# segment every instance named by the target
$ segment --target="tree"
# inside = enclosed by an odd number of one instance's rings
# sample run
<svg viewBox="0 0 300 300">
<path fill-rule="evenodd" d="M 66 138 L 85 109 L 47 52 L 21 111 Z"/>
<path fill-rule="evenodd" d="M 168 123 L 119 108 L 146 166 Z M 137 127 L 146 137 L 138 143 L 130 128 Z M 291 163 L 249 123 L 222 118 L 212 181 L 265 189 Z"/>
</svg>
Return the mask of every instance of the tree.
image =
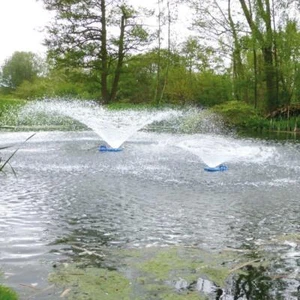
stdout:
<svg viewBox="0 0 300 300">
<path fill-rule="evenodd" d="M 98 73 L 101 88 L 102 102 L 107 103 L 114 101 L 117 95 L 119 82 L 123 66 L 125 56 L 131 51 L 137 51 L 148 42 L 149 35 L 142 25 L 138 23 L 136 18 L 137 12 L 123 1 L 119 0 L 106 1 L 102 0 L 43 0 L 47 9 L 56 12 L 55 22 L 48 27 L 49 36 L 46 40 L 50 57 L 54 58 L 58 65 L 66 67 L 81 67 Z"/>
<path fill-rule="evenodd" d="M 267 92 L 267 107 L 270 112 L 278 106 L 278 93 L 276 85 L 277 84 L 276 73 L 275 60 L 274 53 L 274 30 L 272 26 L 272 12 L 271 5 L 269 0 L 258 0 L 256 6 L 256 20 L 253 19 L 253 15 L 251 13 L 251 2 L 248 3 L 244 0 L 239 0 L 244 14 L 252 34 L 258 42 L 263 55 L 264 61 L 264 68 L 266 84 Z"/>
<path fill-rule="evenodd" d="M 38 56 L 31 52 L 14 52 L 12 56 L 5 61 L 2 67 L 1 77 L 2 85 L 10 88 L 15 89 L 19 86 L 25 81 L 32 82 L 43 70 L 43 66 L 41 60 Z"/>
<path fill-rule="evenodd" d="M 287 105 L 294 101 L 298 101 L 299 97 L 299 88 L 300 61 L 299 63 L 300 55 L 300 33 L 297 28 L 297 23 L 293 20 L 289 20 L 284 28 L 279 28 L 276 37 L 276 44 L 278 52 L 277 56 L 278 64 L 278 77 L 280 92 L 279 96 L 282 104 Z"/>
<path fill-rule="evenodd" d="M 209 41 L 216 50 L 222 48 L 224 55 L 231 53 L 231 70 L 234 98 L 246 101 L 266 110 L 271 111 L 280 105 L 289 103 L 297 91 L 295 82 L 299 80 L 296 75 L 299 67 L 298 35 L 299 21 L 296 13 L 299 8 L 299 1 L 293 0 L 286 1 L 280 0 L 212 0 L 208 2 L 204 0 L 185 0 L 191 3 L 195 10 L 194 25 L 202 41 Z"/>
</svg>

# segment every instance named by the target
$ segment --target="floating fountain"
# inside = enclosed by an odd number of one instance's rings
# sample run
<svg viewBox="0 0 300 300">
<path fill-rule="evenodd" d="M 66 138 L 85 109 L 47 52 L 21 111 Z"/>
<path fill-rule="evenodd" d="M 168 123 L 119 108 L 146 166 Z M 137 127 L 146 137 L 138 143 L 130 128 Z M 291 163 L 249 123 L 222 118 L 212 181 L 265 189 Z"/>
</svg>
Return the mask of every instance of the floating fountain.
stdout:
<svg viewBox="0 0 300 300">
<path fill-rule="evenodd" d="M 230 136 L 205 134 L 193 135 L 193 139 L 189 138 L 178 142 L 178 146 L 192 153 L 200 158 L 207 167 L 203 168 L 207 171 L 225 171 L 229 168 L 223 164 L 231 162 L 240 163 L 254 162 L 261 163 L 273 157 L 276 151 L 273 147 L 264 147 L 254 144 L 250 141 L 246 141 L 241 142 L 241 140 Z"/>
<path fill-rule="evenodd" d="M 103 140 L 104 144 L 98 147 L 99 152 L 118 152 L 123 150 L 122 145 L 140 130 L 153 123 L 157 122 L 175 120 L 176 133 L 180 133 L 182 136 L 176 136 L 174 141 L 168 139 L 166 147 L 178 147 L 194 154 L 205 164 L 204 170 L 209 172 L 222 171 L 228 170 L 228 166 L 224 163 L 254 161 L 261 162 L 270 158 L 273 154 L 273 149 L 257 146 L 246 142 L 241 145 L 240 139 L 236 139 L 230 135 L 226 134 L 222 120 L 215 115 L 199 109 L 178 110 L 170 109 L 158 110 L 154 109 L 150 110 L 110 110 L 94 102 L 88 101 L 52 99 L 54 100 L 48 100 L 34 101 L 25 106 L 19 116 L 20 121 L 29 117 L 32 121 L 36 116 L 37 123 L 46 118 L 51 119 L 59 118 L 64 120 L 67 117 L 80 123 L 93 131 Z"/>
</svg>

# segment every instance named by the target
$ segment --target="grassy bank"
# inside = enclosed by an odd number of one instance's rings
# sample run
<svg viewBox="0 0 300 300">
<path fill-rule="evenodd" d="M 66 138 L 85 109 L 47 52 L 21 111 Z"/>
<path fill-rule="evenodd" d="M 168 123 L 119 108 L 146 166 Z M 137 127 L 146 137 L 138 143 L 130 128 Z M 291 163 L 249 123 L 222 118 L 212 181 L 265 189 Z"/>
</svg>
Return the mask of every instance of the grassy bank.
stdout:
<svg viewBox="0 0 300 300">
<path fill-rule="evenodd" d="M 255 131 L 264 132 L 291 132 L 300 133 L 300 121 L 298 117 L 282 118 L 266 118 L 263 114 L 247 104 L 243 102 L 237 101 L 230 101 L 213 107 L 209 110 L 220 115 L 223 117 L 225 123 L 230 127 L 242 130 L 251 132 Z"/>
</svg>

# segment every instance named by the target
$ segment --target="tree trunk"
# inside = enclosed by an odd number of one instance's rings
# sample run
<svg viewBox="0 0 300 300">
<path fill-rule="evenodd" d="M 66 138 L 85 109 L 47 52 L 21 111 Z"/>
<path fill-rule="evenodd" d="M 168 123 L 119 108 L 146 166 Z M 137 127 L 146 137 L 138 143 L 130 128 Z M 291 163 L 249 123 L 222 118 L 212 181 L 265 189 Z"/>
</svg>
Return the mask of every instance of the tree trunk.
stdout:
<svg viewBox="0 0 300 300">
<path fill-rule="evenodd" d="M 114 78 L 111 91 L 109 102 L 113 102 L 115 100 L 117 93 L 118 85 L 120 77 L 123 64 L 124 54 L 124 43 L 125 29 L 126 23 L 125 25 L 126 19 L 126 17 L 124 13 L 121 18 L 120 31 L 119 45 L 118 52 L 118 56 L 117 65 L 115 71 Z"/>
<path fill-rule="evenodd" d="M 274 43 L 274 36 L 271 24 L 272 24 L 271 19 L 272 18 L 269 0 L 265 0 L 264 4 L 262 0 L 257 0 L 258 15 L 264 23 L 266 31 L 265 33 L 261 31 L 259 25 L 253 20 L 249 9 L 246 4 L 244 0 L 239 0 L 248 23 L 254 37 L 258 42 L 263 54 L 264 62 L 264 70 L 266 82 L 267 96 L 266 103 L 267 101 L 267 110 L 272 111 L 278 104 L 277 82 L 276 69 L 274 63 L 273 49 Z"/>
<path fill-rule="evenodd" d="M 105 0 L 101 0 L 101 52 L 101 68 L 102 66 L 101 75 L 101 98 L 102 96 L 101 102 L 106 103 L 108 103 L 109 99 L 107 84 L 108 70 L 108 65 L 107 44 L 107 38 L 106 9 L 106 5 Z"/>
<path fill-rule="evenodd" d="M 254 70 L 254 107 L 257 108 L 258 102 L 258 76 L 257 59 L 257 54 L 255 46 L 253 48 L 253 54 Z"/>
<path fill-rule="evenodd" d="M 233 72 L 233 94 L 235 99 L 238 100 L 242 99 L 242 91 L 240 83 L 243 82 L 244 78 L 244 73 L 242 61 L 241 56 L 241 48 L 237 31 L 231 15 L 231 0 L 228 0 L 228 18 L 230 27 L 232 32 L 233 42 L 233 52 L 232 56 Z"/>
<path fill-rule="evenodd" d="M 278 99 L 277 92 L 276 77 L 276 72 L 273 61 L 273 56 L 272 49 L 269 47 L 265 47 L 267 48 L 263 48 L 264 66 L 265 77 L 266 81 L 267 95 L 267 99 L 268 109 L 270 112 L 274 110 L 277 106 L 277 97 Z"/>
<path fill-rule="evenodd" d="M 154 102 L 158 107 L 160 103 L 160 95 L 159 97 L 160 92 L 160 88 L 161 72 L 161 26 L 162 28 L 161 21 L 161 14 L 162 14 L 160 6 L 160 0 L 157 1 L 158 9 L 158 41 L 157 60 L 157 70 L 156 85 L 154 97 Z"/>
</svg>

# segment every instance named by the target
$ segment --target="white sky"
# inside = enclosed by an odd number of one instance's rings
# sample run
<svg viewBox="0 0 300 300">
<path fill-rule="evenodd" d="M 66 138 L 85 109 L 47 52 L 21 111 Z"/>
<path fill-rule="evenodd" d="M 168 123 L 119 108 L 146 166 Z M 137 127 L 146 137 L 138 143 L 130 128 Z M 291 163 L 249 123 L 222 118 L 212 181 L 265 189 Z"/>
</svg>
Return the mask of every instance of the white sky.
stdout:
<svg viewBox="0 0 300 300">
<path fill-rule="evenodd" d="M 49 12 L 44 9 L 42 1 L 32 0 L 0 0 L 0 66 L 16 51 L 31 51 L 37 54 L 43 54 L 46 52 L 46 48 L 42 45 L 44 37 L 44 33 L 42 31 L 45 25 L 51 20 Z M 139 5 L 146 5 L 139 0 L 129 0 L 135 7 Z M 147 0 L 147 6 L 149 7 L 152 2 L 155 7 L 157 0 Z M 179 34 L 180 30 L 185 30 L 185 26 L 181 26 L 176 29 L 176 34 Z"/>
<path fill-rule="evenodd" d="M 50 19 L 50 15 L 43 7 L 42 3 L 35 0 L 0 0 L 0 65 L 2 65 L 5 59 L 9 58 L 15 51 L 31 51 L 38 54 L 44 54 L 46 49 L 42 46 L 43 38 L 43 34 L 41 31 L 45 25 Z"/>
</svg>

